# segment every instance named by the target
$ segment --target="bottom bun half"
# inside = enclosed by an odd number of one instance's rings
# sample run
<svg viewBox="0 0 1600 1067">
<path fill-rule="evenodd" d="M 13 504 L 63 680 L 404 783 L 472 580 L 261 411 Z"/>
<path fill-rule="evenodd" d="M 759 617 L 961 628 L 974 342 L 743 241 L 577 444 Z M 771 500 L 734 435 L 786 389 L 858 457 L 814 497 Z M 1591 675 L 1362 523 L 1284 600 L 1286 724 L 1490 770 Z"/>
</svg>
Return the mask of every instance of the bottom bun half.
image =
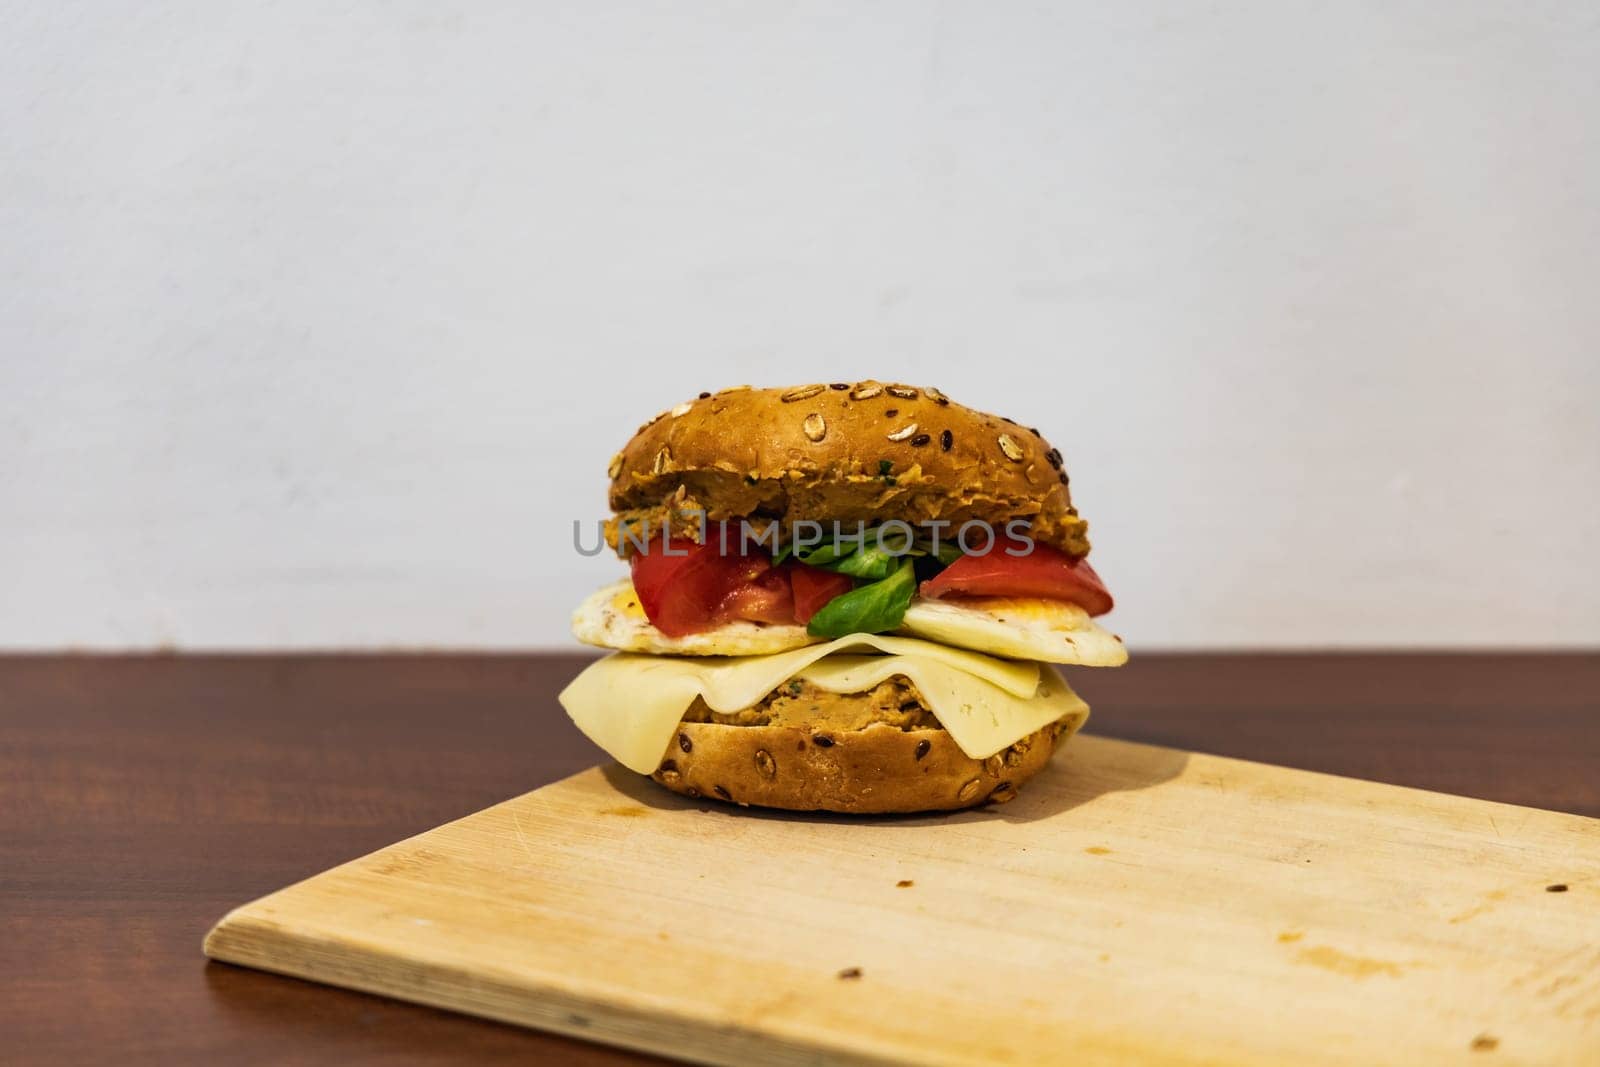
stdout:
<svg viewBox="0 0 1600 1067">
<path fill-rule="evenodd" d="M 966 755 L 943 728 L 906 729 L 875 722 L 859 729 L 839 730 L 797 725 L 730 725 L 712 722 L 682 722 L 652 780 L 679 794 L 748 805 L 803 811 L 875 814 L 954 810 L 1013 799 L 1021 785 L 1045 767 L 1058 745 L 1081 724 L 1082 716 L 1068 716 L 1024 737 L 1002 751 L 981 760 Z"/>
</svg>

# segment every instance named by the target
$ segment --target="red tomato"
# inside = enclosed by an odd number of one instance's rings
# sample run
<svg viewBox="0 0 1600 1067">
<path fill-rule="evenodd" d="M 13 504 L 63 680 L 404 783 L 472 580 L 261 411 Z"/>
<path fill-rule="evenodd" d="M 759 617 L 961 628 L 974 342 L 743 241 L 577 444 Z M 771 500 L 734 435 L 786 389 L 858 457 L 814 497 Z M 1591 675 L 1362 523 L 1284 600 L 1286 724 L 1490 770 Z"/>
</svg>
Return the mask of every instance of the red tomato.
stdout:
<svg viewBox="0 0 1600 1067">
<path fill-rule="evenodd" d="M 793 591 L 793 603 L 794 621 L 804 625 L 828 602 L 851 589 L 854 583 L 849 576 L 828 571 L 792 560 L 787 566 Z"/>
<path fill-rule="evenodd" d="M 795 620 L 795 600 L 788 575 L 782 568 L 769 568 L 753 581 L 730 591 L 722 603 L 719 621 L 724 617 L 769 623 L 792 624 Z"/>
<path fill-rule="evenodd" d="M 1031 553 L 1023 557 L 1006 554 L 1007 540 L 997 537 L 990 550 L 982 555 L 965 555 L 919 586 L 921 595 L 930 598 L 958 596 L 1033 597 L 1065 600 L 1082 606 L 1092 617 L 1112 611 L 1113 600 L 1105 585 L 1086 560 L 1073 558 L 1054 548 L 1035 542 Z M 1020 551 L 1026 542 L 1012 540 L 1010 544 Z"/>
<path fill-rule="evenodd" d="M 635 553 L 630 560 L 633 584 L 648 620 L 666 635 L 676 637 L 701 632 L 733 619 L 780 624 L 805 623 L 827 601 L 852 587 L 850 578 L 792 562 L 776 568 L 764 552 L 740 553 L 737 536 L 729 532 L 727 555 L 721 551 L 722 534 L 715 524 L 708 529 L 706 545 L 679 539 L 671 542 L 672 555 L 665 552 L 658 538 L 651 541 L 646 552 Z"/>
<path fill-rule="evenodd" d="M 698 545 L 686 540 L 671 541 L 671 554 L 664 552 L 660 540 L 652 539 L 647 553 L 635 553 L 629 561 L 633 583 L 647 617 L 663 633 L 675 637 L 701 631 L 733 616 L 724 614 L 724 604 L 733 592 L 746 586 L 771 569 L 770 560 L 763 555 L 720 554 L 716 529 L 712 526 L 705 544 Z"/>
</svg>

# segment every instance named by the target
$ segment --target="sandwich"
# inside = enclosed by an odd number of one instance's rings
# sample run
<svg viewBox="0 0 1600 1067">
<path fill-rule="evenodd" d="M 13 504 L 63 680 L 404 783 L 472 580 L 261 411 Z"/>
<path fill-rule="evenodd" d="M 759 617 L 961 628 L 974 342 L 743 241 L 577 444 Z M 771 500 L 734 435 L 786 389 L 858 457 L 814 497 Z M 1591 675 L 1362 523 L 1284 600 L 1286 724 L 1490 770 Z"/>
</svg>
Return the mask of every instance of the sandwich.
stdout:
<svg viewBox="0 0 1600 1067">
<path fill-rule="evenodd" d="M 573 612 L 572 629 L 579 641 L 609 650 L 568 685 L 559 700 L 579 729 L 622 765 L 679 794 L 743 805 L 851 814 L 951 810 L 1010 800 L 1084 722 L 1089 712 L 1056 666 L 1116 667 L 1127 659 L 1121 639 L 1094 621 L 1113 607 L 1112 596 L 1088 562 L 1087 525 L 1072 504 L 1061 454 L 1034 429 L 957 404 L 936 389 L 870 380 L 702 393 L 646 422 L 609 463 L 609 516 L 594 543 L 627 563 L 630 576 L 594 592 Z"/>
</svg>

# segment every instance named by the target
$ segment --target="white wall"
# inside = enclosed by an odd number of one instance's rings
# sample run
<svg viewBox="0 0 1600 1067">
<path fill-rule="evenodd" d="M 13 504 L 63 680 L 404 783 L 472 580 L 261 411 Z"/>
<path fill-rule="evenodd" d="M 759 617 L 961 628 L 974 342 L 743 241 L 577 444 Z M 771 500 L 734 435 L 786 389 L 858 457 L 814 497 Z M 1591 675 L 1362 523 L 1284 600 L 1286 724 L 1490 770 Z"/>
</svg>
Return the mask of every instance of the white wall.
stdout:
<svg viewBox="0 0 1600 1067">
<path fill-rule="evenodd" d="M 1045 429 L 1063 448 L 1119 609 L 1112 618 L 1135 646 L 1600 644 L 1600 507 L 1600 26 L 1591 3 L 856 4 L 66 3 L 0 4 L 0 601 L 0 646 L 563 646 L 568 606 L 621 567 L 572 553 L 570 520 L 600 512 L 607 458 L 646 416 L 704 388 L 876 376 L 922 382 Z"/>
</svg>

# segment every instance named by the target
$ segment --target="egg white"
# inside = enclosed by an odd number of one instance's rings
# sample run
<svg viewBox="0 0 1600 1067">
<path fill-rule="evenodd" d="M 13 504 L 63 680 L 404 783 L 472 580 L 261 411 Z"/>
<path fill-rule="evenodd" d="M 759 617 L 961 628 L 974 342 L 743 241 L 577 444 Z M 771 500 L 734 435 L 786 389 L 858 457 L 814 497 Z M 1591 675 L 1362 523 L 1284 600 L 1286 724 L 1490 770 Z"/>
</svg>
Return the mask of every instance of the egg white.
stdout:
<svg viewBox="0 0 1600 1067">
<path fill-rule="evenodd" d="M 807 633 L 805 626 L 737 621 L 725 623 L 715 629 L 679 637 L 669 637 L 649 622 L 630 580 L 625 579 L 597 590 L 581 603 L 572 616 L 572 631 L 579 641 L 602 648 L 667 655 L 718 656 L 760 655 L 781 652 L 826 640 Z"/>
<path fill-rule="evenodd" d="M 989 598 L 913 599 L 899 631 L 952 646 L 971 649 L 1002 657 L 1089 666 L 1120 666 L 1129 658 L 1120 638 L 1096 624 L 1084 609 L 1072 603 L 1038 598 Z"/>
</svg>

